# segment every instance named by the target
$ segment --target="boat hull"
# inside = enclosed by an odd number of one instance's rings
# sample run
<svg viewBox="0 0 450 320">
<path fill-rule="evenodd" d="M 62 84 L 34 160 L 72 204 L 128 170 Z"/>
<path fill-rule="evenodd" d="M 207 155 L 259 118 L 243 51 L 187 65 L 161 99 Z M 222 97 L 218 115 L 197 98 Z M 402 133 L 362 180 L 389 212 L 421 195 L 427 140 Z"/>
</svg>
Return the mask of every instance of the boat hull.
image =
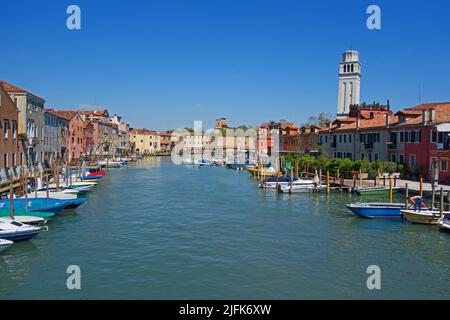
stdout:
<svg viewBox="0 0 450 320">
<path fill-rule="evenodd" d="M 409 222 L 417 224 L 421 224 L 436 225 L 440 219 L 441 218 L 439 213 L 437 212 L 432 213 L 434 214 L 425 214 L 429 211 L 417 211 L 407 210 L 403 210 L 401 211 L 406 220 L 410 221 Z"/>
<path fill-rule="evenodd" d="M 384 205 L 386 206 L 378 205 L 371 206 L 369 205 L 365 205 L 351 204 L 346 207 L 353 213 L 358 216 L 362 218 L 369 219 L 401 219 L 402 217 L 401 209 L 405 206 L 396 206 Z"/>
<path fill-rule="evenodd" d="M 369 189 L 364 189 L 356 190 L 356 192 L 360 195 L 388 195 L 390 191 L 389 192 L 389 188 L 376 188 L 372 189 L 368 188 Z M 393 188 L 392 191 L 393 193 L 397 193 L 402 189 L 400 188 Z"/>
<path fill-rule="evenodd" d="M 13 244 L 13 242 L 9 240 L 6 240 L 0 239 L 0 253 L 4 252 L 7 249 Z"/>
</svg>

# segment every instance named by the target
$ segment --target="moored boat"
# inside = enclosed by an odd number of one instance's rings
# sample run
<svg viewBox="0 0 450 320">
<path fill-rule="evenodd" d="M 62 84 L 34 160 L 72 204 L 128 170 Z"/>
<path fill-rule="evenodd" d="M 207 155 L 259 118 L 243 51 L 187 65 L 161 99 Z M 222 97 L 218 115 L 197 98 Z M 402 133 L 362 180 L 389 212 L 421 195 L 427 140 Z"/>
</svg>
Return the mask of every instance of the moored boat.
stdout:
<svg viewBox="0 0 450 320">
<path fill-rule="evenodd" d="M 401 219 L 402 215 L 401 210 L 405 208 L 405 204 L 399 203 L 395 203 L 391 204 L 387 203 L 354 203 L 352 204 L 348 204 L 347 207 L 351 212 L 360 217 L 368 219 Z"/>
<path fill-rule="evenodd" d="M 385 195 L 389 194 L 391 188 L 387 187 L 363 187 L 361 188 L 354 188 L 356 189 L 352 190 L 360 195 Z M 393 187 L 392 190 L 393 193 L 397 193 L 403 188 L 399 187 Z"/>
<path fill-rule="evenodd" d="M 14 220 L 8 219 L 0 218 L 0 238 L 2 239 L 14 241 L 30 239 L 38 234 L 42 231 L 42 227 L 33 226 L 22 223 Z"/>
<path fill-rule="evenodd" d="M 0 253 L 4 252 L 7 248 L 9 248 L 13 243 L 12 241 L 3 239 L 0 239 Z"/>
<path fill-rule="evenodd" d="M 438 211 L 424 210 L 401 210 L 402 215 L 410 222 L 417 224 L 427 224 L 436 225 L 441 218 L 440 212 Z M 446 213 L 444 214 L 448 214 L 450 213 Z"/>
<path fill-rule="evenodd" d="M 257 175 L 267 177 L 272 177 L 276 176 L 276 172 L 274 168 L 270 167 L 271 168 L 259 168 L 259 169 L 256 167 L 249 167 L 247 168 L 246 168 L 249 173 L 253 175 Z"/>
<path fill-rule="evenodd" d="M 14 213 L 14 217 L 17 218 L 24 216 L 28 216 L 32 215 L 34 217 L 38 217 L 47 220 L 55 216 L 55 214 L 54 213 L 46 212 L 32 211 L 34 212 L 26 211 L 21 211 L 15 210 Z M 0 210 L 0 217 L 2 217 L 6 218 L 10 217 L 10 212 L 6 210 Z"/>
<path fill-rule="evenodd" d="M 12 220 L 17 221 L 24 224 L 33 225 L 43 225 L 46 223 L 46 219 L 39 217 L 30 215 L 26 216 L 25 215 L 21 216 L 18 216 L 14 215 L 14 219 L 12 219 L 9 217 L 3 217 L 0 219 Z"/>
<path fill-rule="evenodd" d="M 323 186 L 317 186 L 313 183 L 311 184 L 293 184 L 292 187 L 289 185 L 280 185 L 278 191 L 278 192 L 283 193 L 301 193 L 320 192 L 323 188 Z"/>
<path fill-rule="evenodd" d="M 262 188 L 275 189 L 277 188 L 277 185 L 282 187 L 286 187 L 290 186 L 291 182 L 291 181 L 290 177 L 283 176 L 281 177 L 271 177 L 266 179 L 258 184 L 258 187 Z M 292 185 L 296 187 L 315 187 L 316 185 L 313 180 L 308 180 L 296 178 L 292 178 Z"/>
<path fill-rule="evenodd" d="M 441 229 L 446 231 L 450 231 L 450 214 L 445 214 L 437 223 L 438 227 Z"/>
<path fill-rule="evenodd" d="M 24 199 L 14 199 L 14 208 L 20 211 L 35 211 L 57 213 L 71 210 L 75 209 L 87 201 L 86 199 L 77 199 L 67 200 L 47 198 L 38 198 Z M 10 199 L 4 199 L 0 201 L 0 210 L 9 210 L 10 204 Z"/>
</svg>

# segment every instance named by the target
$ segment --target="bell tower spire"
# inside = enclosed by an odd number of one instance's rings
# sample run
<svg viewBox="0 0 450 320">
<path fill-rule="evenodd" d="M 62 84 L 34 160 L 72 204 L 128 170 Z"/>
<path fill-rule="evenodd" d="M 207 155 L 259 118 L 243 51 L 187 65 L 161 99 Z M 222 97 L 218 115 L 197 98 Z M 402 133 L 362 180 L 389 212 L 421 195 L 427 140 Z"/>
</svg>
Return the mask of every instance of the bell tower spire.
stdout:
<svg viewBox="0 0 450 320">
<path fill-rule="evenodd" d="M 340 63 L 339 76 L 339 88 L 338 103 L 337 118 L 343 118 L 348 117 L 350 110 L 350 106 L 353 105 L 360 104 L 360 93 L 361 71 L 361 65 L 359 59 L 359 52 L 354 50 L 347 50 L 343 55 L 342 63 Z"/>
</svg>

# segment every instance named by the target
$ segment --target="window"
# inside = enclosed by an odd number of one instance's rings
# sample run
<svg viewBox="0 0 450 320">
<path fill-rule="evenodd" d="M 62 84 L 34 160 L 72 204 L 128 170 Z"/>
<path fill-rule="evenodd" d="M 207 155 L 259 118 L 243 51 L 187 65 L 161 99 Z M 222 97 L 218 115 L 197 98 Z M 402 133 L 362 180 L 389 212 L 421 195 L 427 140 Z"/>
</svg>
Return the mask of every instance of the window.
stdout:
<svg viewBox="0 0 450 320">
<path fill-rule="evenodd" d="M 400 132 L 400 141 L 401 143 L 405 142 L 405 133 L 404 132 Z"/>
<path fill-rule="evenodd" d="M 350 133 L 348 137 L 349 143 L 353 142 L 352 141 L 352 136 Z"/>
<path fill-rule="evenodd" d="M 433 130 L 431 136 L 431 141 L 432 143 L 436 143 L 437 141 L 437 131 L 435 130 Z"/>
<path fill-rule="evenodd" d="M 399 163 L 404 164 L 404 155 L 399 155 Z"/>
<path fill-rule="evenodd" d="M 363 153 L 361 153 L 361 160 L 364 160 L 365 158 L 365 154 Z"/>
<path fill-rule="evenodd" d="M 392 154 L 391 157 L 391 161 L 393 162 L 397 162 L 397 155 L 396 154 Z"/>
<path fill-rule="evenodd" d="M 14 121 L 12 123 L 12 138 L 15 139 L 17 138 L 17 123 L 18 122 Z"/>
<path fill-rule="evenodd" d="M 12 153 L 12 165 L 14 168 L 17 164 L 16 163 L 16 153 Z"/>
<path fill-rule="evenodd" d="M 8 168 L 8 153 L 4 153 L 3 160 L 3 166 L 4 168 Z"/>
<path fill-rule="evenodd" d="M 23 165 L 23 154 L 21 151 L 20 156 L 20 165 Z"/>
<path fill-rule="evenodd" d="M 342 143 L 342 135 L 339 135 L 339 142 Z"/>
<path fill-rule="evenodd" d="M 328 143 L 328 136 L 325 136 L 325 143 Z"/>
<path fill-rule="evenodd" d="M 379 160 L 378 155 L 376 152 L 374 155 L 374 161 L 378 161 Z"/>
<path fill-rule="evenodd" d="M 410 167 L 414 167 L 416 164 L 416 155 L 414 154 L 410 154 L 409 159 L 409 163 Z"/>
<path fill-rule="evenodd" d="M 4 138 L 7 139 L 8 139 L 9 129 L 9 124 L 8 120 L 4 120 L 3 122 Z"/>
<path fill-rule="evenodd" d="M 372 154 L 369 154 L 368 157 L 369 162 L 372 162 Z"/>
<path fill-rule="evenodd" d="M 447 172 L 448 168 L 448 162 L 445 158 L 444 160 L 441 160 L 440 163 L 440 171 L 445 172 Z"/>
<path fill-rule="evenodd" d="M 343 136 L 344 140 L 344 143 L 348 142 L 347 141 L 347 135 L 345 135 Z"/>
</svg>

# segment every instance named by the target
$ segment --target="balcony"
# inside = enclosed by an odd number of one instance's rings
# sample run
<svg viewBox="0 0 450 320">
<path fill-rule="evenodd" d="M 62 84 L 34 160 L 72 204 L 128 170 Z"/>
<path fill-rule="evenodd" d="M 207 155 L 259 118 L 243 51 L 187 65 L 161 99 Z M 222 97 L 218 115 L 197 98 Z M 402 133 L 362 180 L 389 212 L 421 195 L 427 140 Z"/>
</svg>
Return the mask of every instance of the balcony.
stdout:
<svg viewBox="0 0 450 320">
<path fill-rule="evenodd" d="M 389 142 L 388 141 L 387 146 L 389 150 L 394 150 L 398 149 L 398 147 L 397 143 Z"/>
</svg>

